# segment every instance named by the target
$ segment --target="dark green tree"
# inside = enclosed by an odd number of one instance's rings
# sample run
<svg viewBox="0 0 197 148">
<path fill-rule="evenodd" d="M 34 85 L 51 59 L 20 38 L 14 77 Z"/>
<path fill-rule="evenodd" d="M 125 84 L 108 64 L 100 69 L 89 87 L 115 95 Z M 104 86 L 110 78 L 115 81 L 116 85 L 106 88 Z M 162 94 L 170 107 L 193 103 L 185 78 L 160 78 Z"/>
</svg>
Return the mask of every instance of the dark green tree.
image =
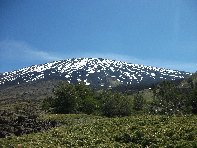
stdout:
<svg viewBox="0 0 197 148">
<path fill-rule="evenodd" d="M 193 88 L 191 93 L 190 94 L 190 99 L 189 103 L 192 109 L 191 108 L 192 112 L 192 113 L 197 114 L 197 86 Z"/>
<path fill-rule="evenodd" d="M 189 105 L 191 108 L 192 113 L 197 114 L 197 72 L 196 72 L 191 75 L 193 76 L 190 76 L 187 80 L 188 85 L 189 83 L 190 88 L 188 88 L 189 93 L 188 91 L 187 95 L 187 103 L 189 103 Z"/>
<path fill-rule="evenodd" d="M 87 114 L 90 114 L 98 112 L 99 108 L 99 104 L 97 100 L 91 96 L 87 96 L 83 101 L 81 106 L 80 111 Z"/>
<path fill-rule="evenodd" d="M 172 82 L 168 81 L 163 81 L 165 82 L 160 83 L 158 87 L 153 91 L 154 95 L 154 100 L 152 104 L 152 111 L 154 111 L 156 113 L 162 114 L 166 114 L 170 115 L 173 114 L 182 113 L 186 111 L 186 101 L 180 91 L 180 89 L 175 86 Z"/>
<path fill-rule="evenodd" d="M 102 111 L 103 115 L 110 117 L 119 116 L 127 116 L 131 114 L 132 106 L 131 100 L 123 95 L 119 93 L 117 93 L 107 92 L 107 93 L 103 95 L 103 102 Z"/>
<path fill-rule="evenodd" d="M 74 85 L 68 83 L 62 82 L 54 89 L 54 97 L 55 95 L 53 107 L 54 107 L 54 112 L 57 113 L 76 113 L 80 103 L 80 100 L 76 90 L 74 86 Z"/>
<path fill-rule="evenodd" d="M 95 96 L 95 94 L 91 88 L 88 86 L 84 84 L 86 83 L 81 82 L 77 84 L 76 83 L 75 88 L 80 99 L 79 110 L 79 111 L 84 113 L 89 114 L 96 112 L 99 108 L 99 103 Z"/>
<path fill-rule="evenodd" d="M 145 99 L 143 98 L 142 94 L 138 92 L 138 93 L 134 95 L 133 105 L 133 109 L 137 111 L 141 111 L 143 108 L 145 101 Z"/>
<path fill-rule="evenodd" d="M 46 111 L 50 111 L 48 112 L 52 111 L 52 110 L 54 106 L 54 98 L 50 96 L 50 97 L 45 98 L 42 102 L 42 109 Z"/>
<path fill-rule="evenodd" d="M 81 100 L 83 100 L 87 97 L 89 96 L 93 96 L 94 94 L 92 90 L 89 86 L 85 85 L 85 83 L 83 82 L 81 82 L 75 85 L 75 90 L 76 88 L 77 93 Z"/>
</svg>

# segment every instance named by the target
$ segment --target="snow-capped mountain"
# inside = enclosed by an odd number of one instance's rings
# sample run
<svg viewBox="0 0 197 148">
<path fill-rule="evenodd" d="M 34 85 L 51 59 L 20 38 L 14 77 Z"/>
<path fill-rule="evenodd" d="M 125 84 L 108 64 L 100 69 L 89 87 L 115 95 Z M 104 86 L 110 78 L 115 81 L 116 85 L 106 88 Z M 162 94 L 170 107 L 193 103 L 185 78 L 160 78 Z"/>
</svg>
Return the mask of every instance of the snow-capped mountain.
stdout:
<svg viewBox="0 0 197 148">
<path fill-rule="evenodd" d="M 19 84 L 24 83 L 41 80 L 46 80 L 55 79 L 66 80 L 71 83 L 76 83 L 82 81 L 87 85 L 91 85 L 97 87 L 114 87 L 114 86 L 131 84 L 133 85 L 138 84 L 151 84 L 156 83 L 160 81 L 167 80 L 175 80 L 184 78 L 192 74 L 187 72 L 175 70 L 171 70 L 167 69 L 141 65 L 137 64 L 132 64 L 124 62 L 106 59 L 98 58 L 80 58 L 76 59 L 74 58 L 72 59 L 62 60 L 44 64 L 27 67 L 20 69 L 15 71 L 2 73 L 0 76 L 0 86 Z"/>
</svg>

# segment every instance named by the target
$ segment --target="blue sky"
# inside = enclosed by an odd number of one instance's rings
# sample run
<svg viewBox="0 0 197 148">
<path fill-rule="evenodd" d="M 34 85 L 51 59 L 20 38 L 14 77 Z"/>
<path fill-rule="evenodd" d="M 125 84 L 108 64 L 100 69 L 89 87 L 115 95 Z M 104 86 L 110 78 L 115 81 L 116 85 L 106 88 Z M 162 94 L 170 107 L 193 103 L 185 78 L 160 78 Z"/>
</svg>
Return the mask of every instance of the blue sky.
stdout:
<svg viewBox="0 0 197 148">
<path fill-rule="evenodd" d="M 98 57 L 119 60 L 127 62 L 154 66 L 179 70 L 183 70 L 193 72 L 197 71 L 197 0 L 0 0 L 0 72 L 10 71 L 29 66 L 62 59 L 84 57 Z"/>
</svg>

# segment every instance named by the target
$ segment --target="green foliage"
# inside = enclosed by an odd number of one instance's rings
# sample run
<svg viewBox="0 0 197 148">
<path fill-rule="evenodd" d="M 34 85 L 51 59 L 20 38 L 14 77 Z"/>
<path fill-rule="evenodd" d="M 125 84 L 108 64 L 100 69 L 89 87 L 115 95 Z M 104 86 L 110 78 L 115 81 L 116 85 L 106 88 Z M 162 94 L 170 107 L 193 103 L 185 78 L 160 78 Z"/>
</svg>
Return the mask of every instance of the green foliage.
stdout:
<svg viewBox="0 0 197 148">
<path fill-rule="evenodd" d="M 152 103 L 152 110 L 154 113 L 161 114 L 166 114 L 168 115 L 177 114 L 189 112 L 188 107 L 187 101 L 185 97 L 181 92 L 172 82 L 168 81 L 164 81 L 153 91 L 154 95 L 154 99 Z"/>
<path fill-rule="evenodd" d="M 124 95 L 119 93 L 113 93 L 109 91 L 98 92 L 96 93 L 83 83 L 77 84 L 78 85 L 74 85 L 67 83 L 60 83 L 54 90 L 54 96 L 56 97 L 49 97 L 45 99 L 44 98 L 43 104 L 42 106 L 44 110 L 51 110 L 55 113 L 78 113 L 80 112 L 88 114 L 96 113 L 100 113 L 104 115 L 109 117 L 118 116 L 127 116 L 131 114 L 132 104 L 131 99 Z"/>
<path fill-rule="evenodd" d="M 82 111 L 84 113 L 89 114 L 93 113 L 99 109 L 99 104 L 97 100 L 90 96 L 88 96 L 85 98 L 84 99 L 81 106 L 80 111 Z"/>
<path fill-rule="evenodd" d="M 192 109 L 192 113 L 197 114 L 197 86 L 192 89 L 192 93 L 190 95 L 190 102 L 189 102 L 192 108 L 191 111 Z"/>
<path fill-rule="evenodd" d="M 102 111 L 103 115 L 110 117 L 119 116 L 127 116 L 131 114 L 131 109 L 132 107 L 131 100 L 123 95 L 119 93 L 114 93 L 108 92 L 107 94 L 103 96 L 104 98 L 103 97 L 104 102 L 103 104 Z"/>
<path fill-rule="evenodd" d="M 70 84 L 66 82 L 63 82 L 56 86 L 56 87 L 53 92 L 54 93 L 54 97 L 47 97 L 47 98 L 43 100 L 42 107 L 42 109 L 47 111 L 51 111 L 54 113 L 77 113 L 81 112 L 89 114 L 96 112 L 99 108 L 99 101 L 95 99 L 95 97 L 93 91 L 87 86 L 83 83 L 80 83 L 76 85 Z"/>
<path fill-rule="evenodd" d="M 48 111 L 50 111 L 48 112 L 52 111 L 52 107 L 54 106 L 54 98 L 50 96 L 50 97 L 45 98 L 42 102 L 42 105 L 41 106 L 43 110 Z"/>
<path fill-rule="evenodd" d="M 185 80 L 189 86 L 190 87 L 193 89 L 193 88 L 197 87 L 197 72 L 195 73 L 193 73 L 192 76 L 191 76 Z"/>
<path fill-rule="evenodd" d="M 79 100 L 80 102 L 79 97 L 75 88 L 74 85 L 67 83 L 60 83 L 54 90 L 54 96 L 55 94 L 54 103 L 52 103 L 52 107 L 54 108 L 54 112 L 57 113 L 76 113 L 79 106 Z"/>
<path fill-rule="evenodd" d="M 193 73 L 192 76 L 191 76 L 182 83 L 183 87 L 185 84 L 188 91 L 187 96 L 187 99 L 188 97 L 187 102 L 191 108 L 192 113 L 197 114 L 197 72 L 195 73 Z"/>
<path fill-rule="evenodd" d="M 44 99 L 42 107 L 44 110 L 51 111 L 54 113 L 76 113 L 97 114 L 101 114 L 109 117 L 120 116 L 126 116 L 131 115 L 131 111 L 138 111 L 132 113 L 141 113 L 162 114 L 169 115 L 180 114 L 197 113 L 197 88 L 195 84 L 190 88 L 184 89 L 176 85 L 172 82 L 168 81 L 165 81 L 155 86 L 153 90 L 145 90 L 139 93 L 132 95 L 125 94 L 119 93 L 113 91 L 107 90 L 94 91 L 83 83 L 80 83 L 75 85 L 67 83 L 62 83 L 57 86 L 54 90 L 54 97 L 49 97 Z M 188 79 L 189 83 L 193 83 L 192 79 Z"/>
<path fill-rule="evenodd" d="M 88 114 L 90 114 L 96 112 L 99 108 L 99 102 L 95 97 L 95 95 L 92 89 L 84 84 L 82 81 L 81 83 L 80 83 L 76 85 L 75 84 L 75 88 L 80 99 L 80 106 L 78 110 L 81 112 Z"/>
<path fill-rule="evenodd" d="M 81 99 L 82 100 L 83 100 L 88 96 L 93 96 L 94 94 L 92 90 L 89 86 L 85 85 L 85 83 L 81 82 L 75 85 L 74 86 L 77 92 L 77 93 Z"/>
<path fill-rule="evenodd" d="M 143 108 L 145 101 L 145 100 L 142 95 L 141 93 L 138 93 L 134 95 L 133 105 L 133 109 L 137 111 L 141 111 Z"/>
<path fill-rule="evenodd" d="M 110 147 L 108 148 L 117 147 L 183 147 L 197 147 L 197 116 L 183 116 L 175 117 L 177 116 L 151 115 L 142 115 L 126 117 L 113 118 L 109 118 L 97 116 L 79 114 L 57 115 L 45 115 L 43 118 L 46 120 L 55 120 L 62 123 L 63 125 L 44 132 L 34 133 L 18 137 L 14 136 L 0 139 L 0 147 L 15 147 L 19 144 L 23 147 L 33 147 L 37 148 L 44 147 Z"/>
</svg>

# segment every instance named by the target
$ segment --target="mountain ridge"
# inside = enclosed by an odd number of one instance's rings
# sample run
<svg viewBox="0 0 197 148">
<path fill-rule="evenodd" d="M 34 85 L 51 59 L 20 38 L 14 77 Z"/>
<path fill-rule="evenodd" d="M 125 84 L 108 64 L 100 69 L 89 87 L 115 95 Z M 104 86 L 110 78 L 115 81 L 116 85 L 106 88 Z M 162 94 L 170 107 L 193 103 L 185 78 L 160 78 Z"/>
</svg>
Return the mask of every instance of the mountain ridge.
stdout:
<svg viewBox="0 0 197 148">
<path fill-rule="evenodd" d="M 173 80 L 182 79 L 186 77 L 191 75 L 191 73 L 182 71 L 155 67 L 151 66 L 147 66 L 138 64 L 128 63 L 120 61 L 106 59 L 100 58 L 71 58 L 73 59 L 60 60 L 38 65 L 34 65 L 17 70 L 9 72 L 5 72 L 1 74 L 0 81 L 0 86 L 7 86 L 36 81 L 56 79 L 61 80 L 66 80 L 71 83 L 77 83 L 83 81 L 86 85 L 90 85 L 96 87 L 114 87 L 120 85 L 126 85 L 145 84 L 156 83 L 165 80 Z"/>
</svg>

